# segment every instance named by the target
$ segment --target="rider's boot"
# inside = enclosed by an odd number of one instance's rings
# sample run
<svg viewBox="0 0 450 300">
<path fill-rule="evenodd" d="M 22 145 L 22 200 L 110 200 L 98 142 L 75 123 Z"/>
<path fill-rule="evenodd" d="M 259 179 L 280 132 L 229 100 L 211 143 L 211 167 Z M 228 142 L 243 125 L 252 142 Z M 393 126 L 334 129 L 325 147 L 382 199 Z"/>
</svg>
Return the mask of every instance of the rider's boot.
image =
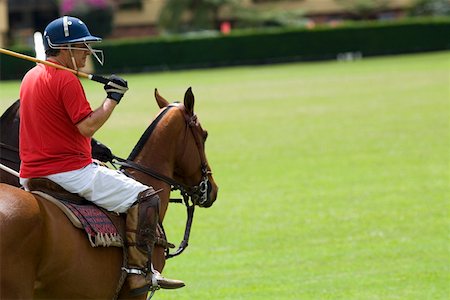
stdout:
<svg viewBox="0 0 450 300">
<path fill-rule="evenodd" d="M 173 289 L 183 287 L 184 283 L 178 280 L 173 280 L 165 278 L 158 272 L 153 270 L 151 263 L 152 250 L 154 245 L 159 212 L 159 198 L 154 190 L 151 188 L 140 193 L 136 203 L 128 209 L 126 221 L 126 231 L 128 251 L 128 265 L 125 270 L 128 272 L 127 281 L 130 291 L 130 295 L 134 296 L 147 293 L 150 288 L 157 288 L 158 286 L 162 288 Z"/>
</svg>

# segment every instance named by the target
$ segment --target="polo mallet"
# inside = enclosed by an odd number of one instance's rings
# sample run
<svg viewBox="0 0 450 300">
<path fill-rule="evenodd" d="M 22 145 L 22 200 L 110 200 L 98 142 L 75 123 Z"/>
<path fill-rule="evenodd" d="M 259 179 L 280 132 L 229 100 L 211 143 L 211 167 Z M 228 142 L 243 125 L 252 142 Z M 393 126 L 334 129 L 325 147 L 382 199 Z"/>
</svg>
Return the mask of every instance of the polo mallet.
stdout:
<svg viewBox="0 0 450 300">
<path fill-rule="evenodd" d="M 79 77 L 84 78 L 98 82 L 103 84 L 107 84 L 111 81 L 109 79 L 99 75 L 91 74 L 71 69 L 54 63 L 36 58 L 26 55 L 9 50 L 2 48 L 0 48 L 0 53 L 26 60 L 37 63 L 39 63 L 50 66 L 60 69 L 69 71 Z"/>
</svg>

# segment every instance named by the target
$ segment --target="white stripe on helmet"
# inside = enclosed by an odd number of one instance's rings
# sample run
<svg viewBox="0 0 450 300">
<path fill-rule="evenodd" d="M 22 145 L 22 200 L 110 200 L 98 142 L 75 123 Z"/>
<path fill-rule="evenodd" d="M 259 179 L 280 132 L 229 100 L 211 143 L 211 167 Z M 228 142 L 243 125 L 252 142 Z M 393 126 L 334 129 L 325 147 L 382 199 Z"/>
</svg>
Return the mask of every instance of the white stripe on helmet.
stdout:
<svg viewBox="0 0 450 300">
<path fill-rule="evenodd" d="M 64 16 L 63 18 L 63 22 L 64 32 L 65 37 L 68 37 L 70 35 L 69 33 L 69 29 L 68 26 L 69 26 L 68 22 L 69 24 L 68 20 L 68 16 Z"/>
</svg>

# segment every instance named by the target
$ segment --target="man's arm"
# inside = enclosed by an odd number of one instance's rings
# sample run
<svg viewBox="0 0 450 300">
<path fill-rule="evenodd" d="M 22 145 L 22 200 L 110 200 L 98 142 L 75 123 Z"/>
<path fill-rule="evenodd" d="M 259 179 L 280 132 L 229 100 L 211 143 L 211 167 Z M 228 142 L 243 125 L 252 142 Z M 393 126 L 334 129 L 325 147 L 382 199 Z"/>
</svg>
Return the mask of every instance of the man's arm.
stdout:
<svg viewBox="0 0 450 300">
<path fill-rule="evenodd" d="M 109 79 L 110 80 L 104 87 L 107 94 L 107 98 L 103 102 L 101 106 L 94 111 L 86 118 L 80 122 L 76 125 L 81 134 L 87 137 L 92 137 L 97 130 L 107 121 L 115 107 L 120 101 L 125 93 L 128 89 L 128 85 L 127 81 L 120 77 L 115 75 L 111 75 Z"/>
<path fill-rule="evenodd" d="M 97 130 L 106 122 L 112 113 L 117 104 L 117 101 L 107 98 L 106 98 L 100 107 L 93 111 L 91 114 L 76 125 L 81 134 L 87 137 L 92 137 Z"/>
</svg>

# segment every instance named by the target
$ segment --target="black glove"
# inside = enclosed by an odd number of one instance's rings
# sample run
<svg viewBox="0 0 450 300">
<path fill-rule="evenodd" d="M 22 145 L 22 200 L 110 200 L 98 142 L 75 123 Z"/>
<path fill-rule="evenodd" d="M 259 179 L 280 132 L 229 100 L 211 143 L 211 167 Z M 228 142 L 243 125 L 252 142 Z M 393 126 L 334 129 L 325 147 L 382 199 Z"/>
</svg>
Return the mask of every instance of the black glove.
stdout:
<svg viewBox="0 0 450 300">
<path fill-rule="evenodd" d="M 100 161 L 105 163 L 110 161 L 111 163 L 114 158 L 114 156 L 109 148 L 100 142 L 93 138 L 92 137 L 91 142 L 92 152 L 91 150 L 92 158 L 95 159 L 100 160 Z"/>
<path fill-rule="evenodd" d="M 110 80 L 104 87 L 105 90 L 107 94 L 107 97 L 113 100 L 117 101 L 118 104 L 127 90 L 128 90 L 128 86 L 127 81 L 120 77 L 115 75 L 111 75 L 109 79 Z"/>
</svg>

